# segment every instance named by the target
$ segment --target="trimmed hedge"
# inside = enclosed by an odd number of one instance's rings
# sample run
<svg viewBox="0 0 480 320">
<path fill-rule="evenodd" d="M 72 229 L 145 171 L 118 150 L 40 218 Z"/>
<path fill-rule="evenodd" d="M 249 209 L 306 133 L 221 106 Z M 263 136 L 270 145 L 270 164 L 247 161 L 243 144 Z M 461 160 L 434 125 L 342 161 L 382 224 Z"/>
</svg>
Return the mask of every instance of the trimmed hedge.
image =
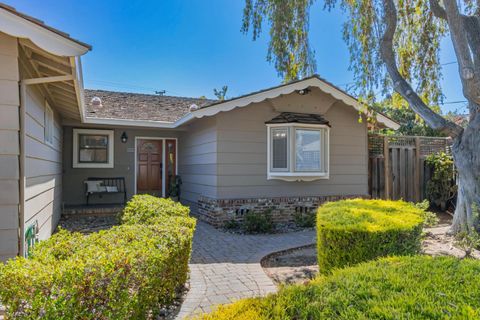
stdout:
<svg viewBox="0 0 480 320">
<path fill-rule="evenodd" d="M 145 194 L 133 196 L 131 200 L 128 202 L 120 216 L 120 220 L 122 224 L 135 224 L 139 223 L 144 224 L 149 224 L 156 223 L 156 220 L 171 217 L 188 217 L 190 212 L 189 207 L 183 205 L 168 198 L 160 198 Z"/>
<path fill-rule="evenodd" d="M 318 209 L 317 216 L 317 246 L 319 270 L 323 273 L 328 273 L 334 268 L 350 266 L 360 262 L 371 260 L 381 256 L 398 255 L 411 255 L 420 252 L 422 229 L 426 214 L 424 210 L 417 207 L 413 204 L 402 201 L 351 199 L 327 203 Z"/>
<path fill-rule="evenodd" d="M 21 257 L 8 261 L 6 265 L 0 267 L 0 300 L 6 307 L 7 318 L 26 319 L 143 319 L 155 316 L 161 306 L 171 304 L 187 279 L 188 265 L 191 249 L 195 220 L 187 216 L 169 217 L 159 212 L 155 220 L 155 215 L 148 215 L 155 224 L 125 224 L 87 236 L 62 230 L 47 240 L 39 243 L 33 250 L 31 258 L 25 259 Z M 135 219 L 135 213 L 129 212 L 131 219 L 139 222 L 143 219 Z M 144 211 L 137 211 L 138 216 L 144 216 Z"/>
<path fill-rule="evenodd" d="M 300 285 L 283 287 L 278 293 L 267 297 L 241 300 L 231 305 L 222 306 L 213 313 L 200 316 L 203 320 L 230 319 L 256 320 L 313 319 L 344 319 L 348 320 L 361 319 L 480 319 L 480 261 L 467 259 L 461 260 L 451 257 L 412 256 L 414 257 L 392 257 L 364 263 L 348 268 L 334 270 L 331 275 L 320 276 L 307 285 Z"/>
</svg>

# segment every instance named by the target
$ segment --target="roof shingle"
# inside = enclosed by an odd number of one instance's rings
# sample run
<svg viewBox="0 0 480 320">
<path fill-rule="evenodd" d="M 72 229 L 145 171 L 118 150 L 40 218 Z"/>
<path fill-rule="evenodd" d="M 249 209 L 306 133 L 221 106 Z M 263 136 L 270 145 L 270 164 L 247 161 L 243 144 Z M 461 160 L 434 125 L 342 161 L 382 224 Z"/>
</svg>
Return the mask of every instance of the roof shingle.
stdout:
<svg viewBox="0 0 480 320">
<path fill-rule="evenodd" d="M 174 122 L 189 113 L 191 105 L 196 105 L 200 108 L 204 107 L 215 102 L 215 100 L 183 97 L 154 95 L 100 90 L 85 90 L 86 117 L 90 118 L 140 120 Z M 91 100 L 95 97 L 101 98 L 102 106 L 93 104 Z"/>
</svg>

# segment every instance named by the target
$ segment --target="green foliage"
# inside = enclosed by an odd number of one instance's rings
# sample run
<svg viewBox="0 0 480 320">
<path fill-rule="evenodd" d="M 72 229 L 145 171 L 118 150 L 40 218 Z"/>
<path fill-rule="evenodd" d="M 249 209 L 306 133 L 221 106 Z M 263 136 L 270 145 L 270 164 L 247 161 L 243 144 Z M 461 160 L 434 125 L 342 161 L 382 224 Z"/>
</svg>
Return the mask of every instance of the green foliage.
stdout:
<svg viewBox="0 0 480 320">
<path fill-rule="evenodd" d="M 124 224 L 148 224 L 155 223 L 159 218 L 178 217 L 188 217 L 190 212 L 189 208 L 168 198 L 160 198 L 145 194 L 133 196 L 131 200 L 126 205 L 120 217 L 120 221 Z"/>
<path fill-rule="evenodd" d="M 217 98 L 217 99 L 222 101 L 226 99 L 226 94 L 228 90 L 228 86 L 224 85 L 221 89 L 218 90 L 214 88 L 213 90 L 214 94 Z"/>
<path fill-rule="evenodd" d="M 424 201 L 417 203 L 413 204 L 422 211 L 424 219 L 424 226 L 429 227 L 430 227 L 434 226 L 438 224 L 439 220 L 438 216 L 434 212 L 428 211 L 430 207 L 430 204 L 428 200 L 424 200 Z"/>
<path fill-rule="evenodd" d="M 432 154 L 426 158 L 426 164 L 433 168 L 433 174 L 427 183 L 426 188 L 426 196 L 430 201 L 445 210 L 446 202 L 453 197 L 456 191 L 456 187 L 453 182 L 454 174 L 454 165 L 452 156 L 442 152 L 438 153 Z"/>
<path fill-rule="evenodd" d="M 268 26 L 270 38 L 267 61 L 273 62 L 278 74 L 288 81 L 312 74 L 315 69 L 315 57 L 309 41 L 309 19 L 315 0 L 297 0 L 287 1 L 265 0 L 245 0 L 242 32 L 252 31 L 254 41 L 258 38 L 263 27 Z M 397 31 L 392 44 L 396 50 L 397 65 L 400 73 L 408 81 L 414 84 L 420 97 L 429 105 L 438 105 L 442 98 L 440 82 L 442 73 L 439 53 L 441 40 L 447 33 L 445 21 L 433 17 L 428 0 L 416 0 L 412 1 L 395 1 L 397 8 Z M 392 91 L 394 86 L 388 75 L 380 54 L 380 43 L 385 27 L 383 19 L 384 13 L 383 2 L 368 0 L 362 1 L 340 0 L 326 0 L 321 3 L 327 10 L 339 5 L 346 17 L 343 29 L 343 37 L 350 51 L 350 68 L 354 73 L 354 89 L 358 95 L 368 102 L 374 101 L 375 97 Z M 326 45 L 324 50 L 329 50 Z"/>
<path fill-rule="evenodd" d="M 273 231 L 274 227 L 271 214 L 271 210 L 267 210 L 263 212 L 249 212 L 245 215 L 243 227 L 247 233 L 257 234 L 260 233 L 269 233 Z"/>
<path fill-rule="evenodd" d="M 310 45 L 308 37 L 309 27 L 309 10 L 314 1 L 310 0 L 269 1 L 257 0 L 245 0 L 242 31 L 245 35 L 251 30 L 254 41 L 259 38 L 265 18 L 270 28 L 269 32 L 270 36 L 267 57 L 267 61 L 274 64 L 279 76 L 283 77 L 286 83 L 315 73 L 316 65 L 313 52 Z"/>
<path fill-rule="evenodd" d="M 144 221 L 148 224 L 130 223 L 88 235 L 73 233 L 63 230 L 34 247 L 30 260 L 20 257 L 10 260 L 4 265 L 0 265 L 0 300 L 6 307 L 7 318 L 28 319 L 144 319 L 157 314 L 161 306 L 171 304 L 177 292 L 186 282 L 195 221 L 186 215 L 178 216 L 169 216 L 159 211 L 157 219 L 150 215 Z M 142 221 L 145 216 L 141 211 L 138 220 L 131 211 L 128 220 Z M 142 199 L 137 197 L 133 202 L 138 202 Z M 152 199 L 145 199 L 150 203 Z"/>
<path fill-rule="evenodd" d="M 420 249 L 422 230 L 424 219 L 424 211 L 410 203 L 399 201 L 353 199 L 327 203 L 320 207 L 317 214 L 317 232 L 318 262 L 320 272 L 327 273 L 336 268 L 348 266 L 382 256 L 395 255 L 409 255 L 418 253 Z"/>
<path fill-rule="evenodd" d="M 471 209 L 472 219 L 473 225 L 466 224 L 465 229 L 458 233 L 455 238 L 455 244 L 463 250 L 464 250 L 466 258 L 471 258 L 473 250 L 480 248 L 480 235 L 478 230 L 479 226 L 480 212 L 478 206 L 474 204 Z"/>
<path fill-rule="evenodd" d="M 211 314 L 201 315 L 199 319 L 210 320 L 220 319 L 241 320 L 328 319 L 343 319 L 347 320 L 368 319 L 480 319 L 480 262 L 472 259 L 461 260 L 451 257 L 412 256 L 414 257 L 391 257 L 365 263 L 350 268 L 335 270 L 331 275 L 319 277 L 308 284 L 283 287 L 278 293 L 264 298 L 254 298 L 241 300 L 231 305 L 222 306 Z"/>
<path fill-rule="evenodd" d="M 391 97 L 383 100 L 383 101 L 373 104 L 373 110 L 377 112 L 381 112 L 400 124 L 400 126 L 397 130 L 385 129 L 377 130 L 378 133 L 385 134 L 404 135 L 413 136 L 444 136 L 442 133 L 429 127 L 423 120 L 423 119 L 416 114 L 401 97 L 399 94 L 395 93 Z M 441 111 L 440 107 L 436 106 L 431 108 L 439 114 Z"/>
<path fill-rule="evenodd" d="M 228 230 L 232 230 L 239 229 L 241 226 L 241 224 L 237 221 L 234 219 L 233 219 L 226 221 L 224 224 L 224 228 Z"/>
<path fill-rule="evenodd" d="M 298 227 L 305 228 L 311 228 L 315 227 L 316 218 L 316 214 L 315 212 L 311 212 L 303 213 L 299 212 L 294 214 L 294 219 L 295 223 Z"/>
</svg>

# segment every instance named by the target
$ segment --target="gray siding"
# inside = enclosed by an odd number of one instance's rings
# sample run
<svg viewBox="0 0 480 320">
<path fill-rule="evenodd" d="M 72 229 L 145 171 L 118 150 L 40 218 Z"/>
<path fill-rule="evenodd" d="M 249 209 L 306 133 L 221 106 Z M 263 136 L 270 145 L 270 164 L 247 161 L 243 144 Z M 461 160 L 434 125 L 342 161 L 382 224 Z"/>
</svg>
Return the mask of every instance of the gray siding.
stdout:
<svg viewBox="0 0 480 320">
<path fill-rule="evenodd" d="M 64 127 L 64 143 L 63 166 L 64 203 L 67 205 L 77 205 L 86 203 L 85 190 L 84 181 L 89 177 L 125 177 L 126 181 L 127 197 L 129 198 L 133 195 L 135 187 L 135 137 L 177 138 L 179 132 L 170 130 L 169 131 L 153 129 L 114 128 L 105 126 L 87 127 L 93 129 L 114 130 L 114 168 L 73 168 L 72 163 L 73 149 L 72 151 L 73 133 L 73 128 L 87 128 L 78 123 L 78 126 L 68 126 Z M 106 194 L 99 198 L 99 196 L 92 196 L 92 203 L 118 203 L 123 201 L 123 196 L 118 194 Z M 127 143 L 122 143 L 120 138 L 123 132 L 127 133 L 128 139 Z"/>
<path fill-rule="evenodd" d="M 19 203 L 19 104 L 19 88 L 18 84 L 19 78 L 17 39 L 0 32 L 0 146 L 0 254 L 0 261 L 3 261 L 18 254 L 18 237 L 19 215 L 18 209 Z"/>
<path fill-rule="evenodd" d="M 304 111 L 315 112 L 326 110 L 324 116 L 331 123 L 330 138 L 330 178 L 308 182 L 289 182 L 278 180 L 267 180 L 267 130 L 264 122 L 279 114 L 272 105 L 279 104 L 282 111 L 298 111 L 294 104 L 282 104 L 283 98 L 279 101 L 260 103 L 228 112 L 220 113 L 216 116 L 217 120 L 218 139 L 217 144 L 218 152 L 217 156 L 218 170 L 217 182 L 218 188 L 217 197 L 221 199 L 296 196 L 361 195 L 366 195 L 368 191 L 367 132 L 366 124 L 357 122 L 359 115 L 356 110 L 339 102 L 333 105 L 328 101 L 330 108 L 322 105 L 323 100 L 304 101 L 301 106 Z"/>
<path fill-rule="evenodd" d="M 26 178 L 25 193 L 25 211 L 24 216 L 26 228 L 37 222 L 39 227 L 38 234 L 40 240 L 47 239 L 54 231 L 58 223 L 61 213 L 62 199 L 62 130 L 60 122 L 60 116 L 52 107 L 54 114 L 54 128 L 53 145 L 45 143 L 45 108 L 46 110 L 45 96 L 40 92 L 36 86 L 27 86 L 26 98 L 25 105 L 26 109 L 25 124 L 25 174 Z"/>
<path fill-rule="evenodd" d="M 197 199 L 201 196 L 216 198 L 218 193 L 217 186 L 217 173 L 218 167 L 217 163 L 218 139 L 218 133 L 216 129 L 216 121 L 215 116 L 198 120 L 189 125 L 186 131 L 181 134 L 179 141 L 179 173 L 183 182 L 181 189 L 181 198 L 183 202 L 189 205 L 194 209 Z"/>
</svg>

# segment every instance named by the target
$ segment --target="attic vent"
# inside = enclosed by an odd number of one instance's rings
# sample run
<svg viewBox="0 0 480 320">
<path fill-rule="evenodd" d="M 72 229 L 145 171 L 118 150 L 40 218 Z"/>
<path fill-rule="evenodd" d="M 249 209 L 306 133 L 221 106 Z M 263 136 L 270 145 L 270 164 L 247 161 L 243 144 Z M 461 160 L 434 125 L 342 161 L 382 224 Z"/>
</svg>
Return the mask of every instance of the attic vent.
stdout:
<svg viewBox="0 0 480 320">
<path fill-rule="evenodd" d="M 99 107 L 100 107 L 104 106 L 102 104 L 102 100 L 98 97 L 96 96 L 91 99 L 91 105 Z"/>
<path fill-rule="evenodd" d="M 191 112 L 195 111 L 199 109 L 199 106 L 195 104 L 192 104 L 189 109 L 190 113 Z"/>
</svg>

